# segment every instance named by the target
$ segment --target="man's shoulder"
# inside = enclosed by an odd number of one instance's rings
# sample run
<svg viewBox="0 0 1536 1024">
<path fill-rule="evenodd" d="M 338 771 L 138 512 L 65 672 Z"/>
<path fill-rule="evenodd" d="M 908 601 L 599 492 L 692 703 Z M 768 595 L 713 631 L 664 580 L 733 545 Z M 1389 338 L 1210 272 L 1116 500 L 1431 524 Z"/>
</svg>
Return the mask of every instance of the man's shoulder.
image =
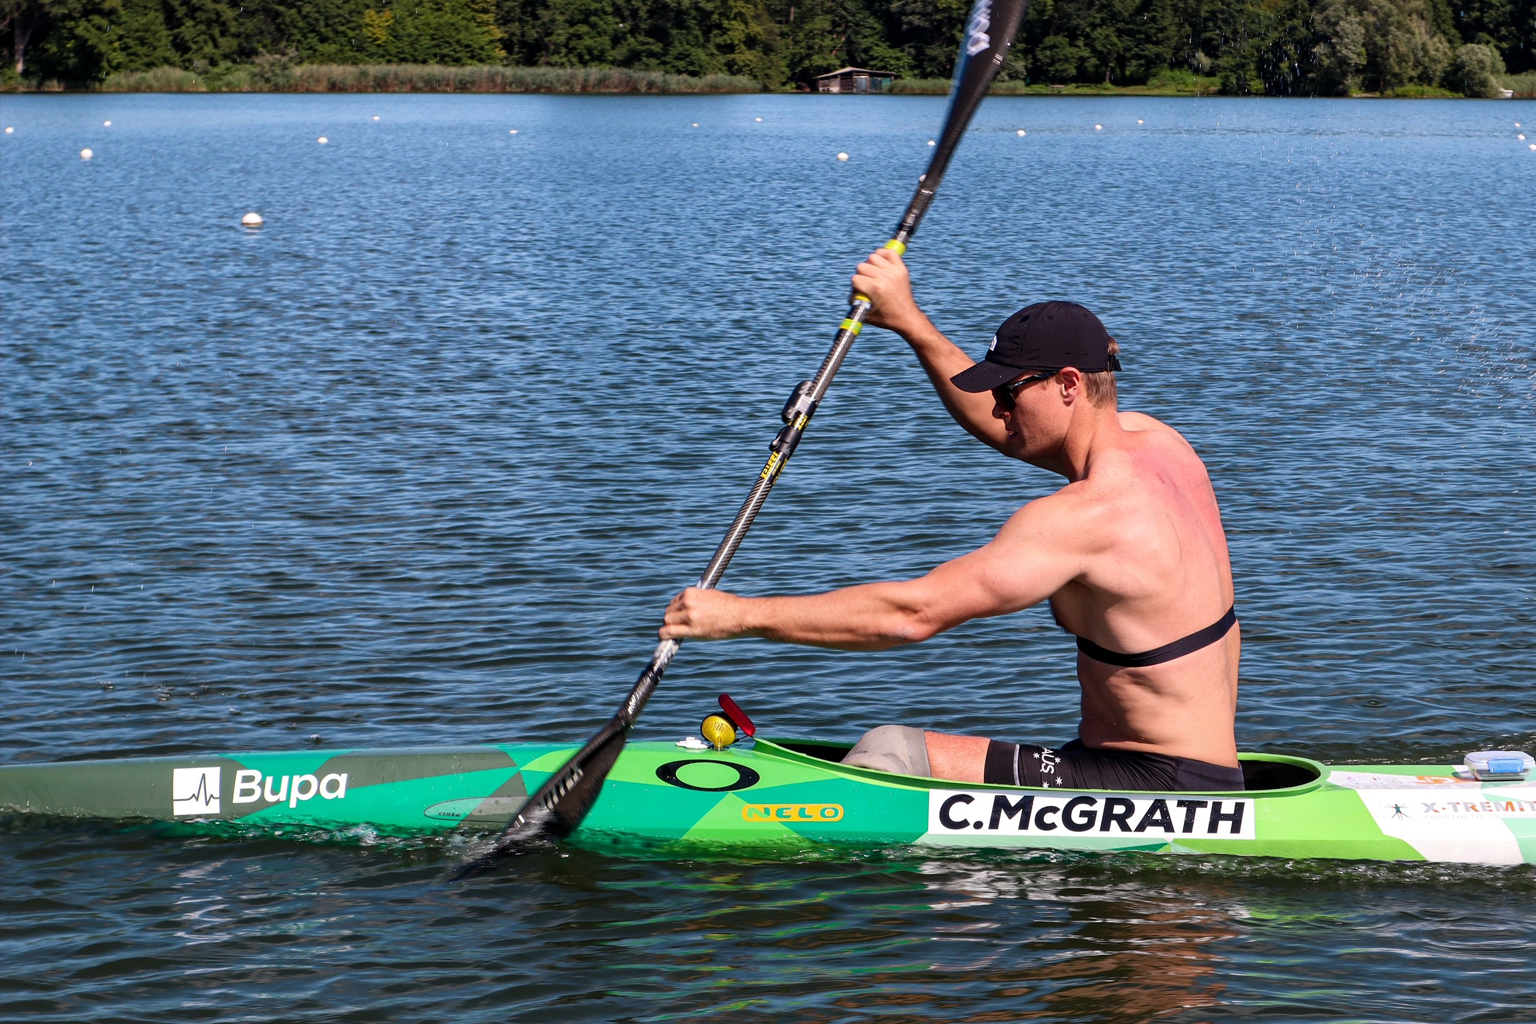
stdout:
<svg viewBox="0 0 1536 1024">
<path fill-rule="evenodd" d="M 1085 553 L 1102 548 L 1112 533 L 1114 519 L 1119 512 L 1120 495 L 1113 493 L 1121 488 L 1102 481 L 1085 479 L 1066 484 L 1054 492 L 1031 500 L 1016 512 L 1004 526 L 1000 535 L 1034 544 L 1047 544 L 1058 550 Z"/>
<path fill-rule="evenodd" d="M 1163 451 L 1178 458 L 1186 455 L 1200 461 L 1189 441 L 1175 428 L 1145 413 L 1133 412 L 1118 412 L 1117 417 L 1122 431 L 1133 436 L 1129 439 L 1133 445 L 1151 446 L 1142 450 Z"/>
<path fill-rule="evenodd" d="M 1144 413 L 1131 411 L 1119 411 L 1117 415 L 1120 427 L 1124 430 L 1131 432 L 1163 432 L 1176 436 L 1180 436 L 1177 430 L 1152 416 Z"/>
</svg>

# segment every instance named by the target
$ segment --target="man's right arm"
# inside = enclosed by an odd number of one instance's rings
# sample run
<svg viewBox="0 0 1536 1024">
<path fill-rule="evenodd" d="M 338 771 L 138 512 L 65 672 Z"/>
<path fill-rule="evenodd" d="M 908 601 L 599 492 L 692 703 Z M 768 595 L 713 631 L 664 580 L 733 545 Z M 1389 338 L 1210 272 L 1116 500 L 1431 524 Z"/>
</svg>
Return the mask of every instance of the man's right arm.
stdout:
<svg viewBox="0 0 1536 1024">
<path fill-rule="evenodd" d="M 900 257 L 894 251 L 881 249 L 860 265 L 852 279 L 854 291 L 869 296 L 873 303 L 868 319 L 869 324 L 894 330 L 912 347 L 940 398 L 956 422 L 979 440 L 1001 450 L 1006 439 L 1005 427 L 992 414 L 994 403 L 989 393 L 973 394 L 961 391 L 950 382 L 951 377 L 974 365 L 974 361 L 937 329 L 916 304 L 912 294 L 908 271 Z"/>
</svg>

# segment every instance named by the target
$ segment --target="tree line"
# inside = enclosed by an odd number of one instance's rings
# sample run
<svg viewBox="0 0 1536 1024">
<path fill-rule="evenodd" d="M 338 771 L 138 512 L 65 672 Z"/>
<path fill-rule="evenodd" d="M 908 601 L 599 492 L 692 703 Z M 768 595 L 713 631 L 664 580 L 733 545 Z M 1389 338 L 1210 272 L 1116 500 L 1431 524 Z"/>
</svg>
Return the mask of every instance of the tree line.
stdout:
<svg viewBox="0 0 1536 1024">
<path fill-rule="evenodd" d="M 949 76 L 968 0 L 0 0 L 0 37 L 9 48 L 4 74 L 11 87 L 48 80 L 89 88 L 115 73 L 170 67 L 207 74 L 232 66 L 312 64 L 501 64 L 530 67 L 611 67 L 689 75 L 731 74 L 749 77 L 772 89 L 809 86 L 815 76 L 848 64 L 892 72 L 901 77 L 940 78 Z M 1141 85 L 1171 75 L 1208 77 L 1227 94 L 1298 96 L 1445 89 L 1470 95 L 1491 95 L 1497 74 L 1536 71 L 1536 0 L 1035 0 L 1001 78 L 1005 81 Z"/>
</svg>

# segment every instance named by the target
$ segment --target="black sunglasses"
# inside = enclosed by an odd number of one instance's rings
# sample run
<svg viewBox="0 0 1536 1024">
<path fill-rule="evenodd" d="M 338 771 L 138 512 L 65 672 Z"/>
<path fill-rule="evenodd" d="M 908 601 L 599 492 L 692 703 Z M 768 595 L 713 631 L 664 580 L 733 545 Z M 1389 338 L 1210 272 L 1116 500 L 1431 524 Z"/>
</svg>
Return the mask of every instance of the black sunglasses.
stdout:
<svg viewBox="0 0 1536 1024">
<path fill-rule="evenodd" d="M 998 407 L 1005 411 L 1012 411 L 1016 406 L 1016 394 L 1024 387 L 1034 382 L 1048 379 L 1057 375 L 1059 370 L 1041 372 L 994 388 L 990 391 Z"/>
</svg>

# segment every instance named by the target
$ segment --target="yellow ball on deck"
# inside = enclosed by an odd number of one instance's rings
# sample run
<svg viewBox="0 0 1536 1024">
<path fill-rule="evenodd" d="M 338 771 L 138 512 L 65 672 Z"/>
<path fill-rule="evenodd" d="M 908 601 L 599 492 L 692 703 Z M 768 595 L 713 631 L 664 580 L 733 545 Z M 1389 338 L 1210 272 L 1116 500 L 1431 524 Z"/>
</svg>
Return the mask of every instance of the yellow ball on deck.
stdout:
<svg viewBox="0 0 1536 1024">
<path fill-rule="evenodd" d="M 701 735 L 717 749 L 723 749 L 736 741 L 736 728 L 729 720 L 720 715 L 712 714 L 704 719 L 700 727 Z"/>
</svg>

